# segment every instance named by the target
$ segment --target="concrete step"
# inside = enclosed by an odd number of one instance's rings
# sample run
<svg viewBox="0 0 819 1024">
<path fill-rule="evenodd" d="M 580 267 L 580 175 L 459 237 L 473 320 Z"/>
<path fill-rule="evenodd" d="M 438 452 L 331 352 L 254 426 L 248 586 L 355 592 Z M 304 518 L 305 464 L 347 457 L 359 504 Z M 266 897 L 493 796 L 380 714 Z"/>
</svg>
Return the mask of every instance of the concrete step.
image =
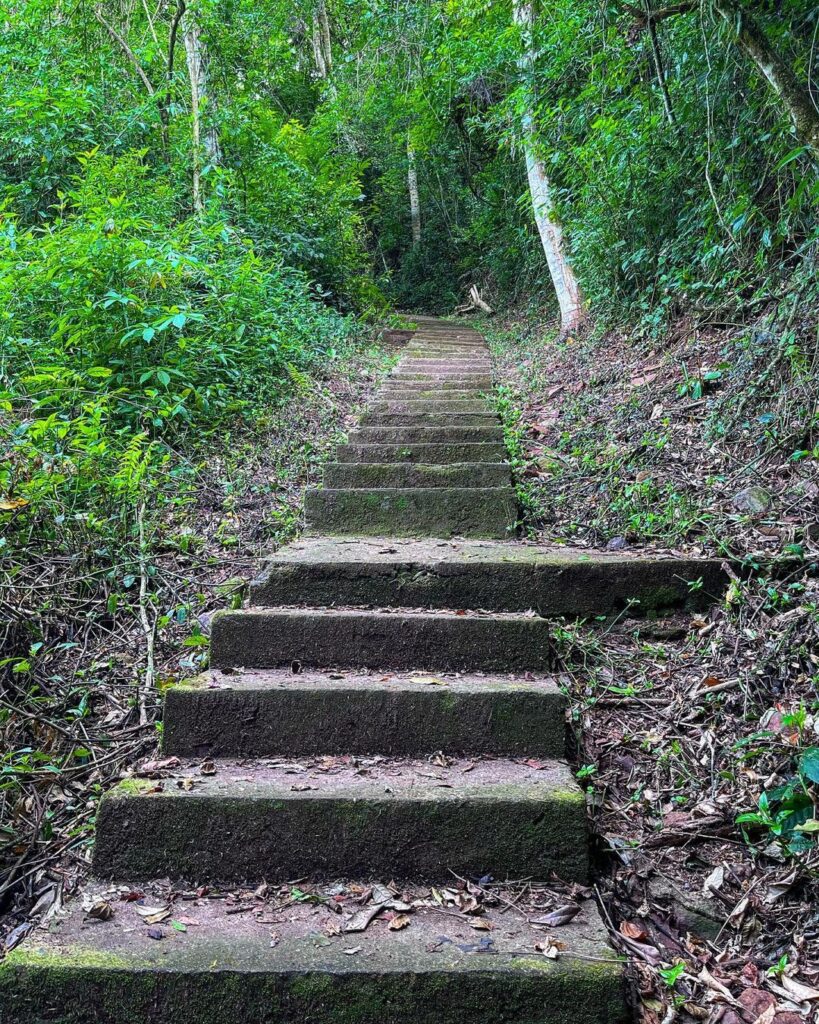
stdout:
<svg viewBox="0 0 819 1024">
<path fill-rule="evenodd" d="M 407 412 L 385 413 L 368 411 L 361 416 L 359 422 L 363 426 L 399 426 L 416 427 L 433 426 L 437 427 L 449 425 L 458 427 L 499 425 L 499 418 L 496 412 L 486 409 L 479 412 L 442 411 L 436 412 Z"/>
<path fill-rule="evenodd" d="M 459 427 L 444 425 L 437 427 L 396 427 L 362 426 L 351 432 L 348 439 L 352 444 L 365 444 L 380 443 L 410 445 L 417 444 L 429 444 L 503 442 L 503 428 L 499 425 Z"/>
<path fill-rule="evenodd" d="M 473 540 L 410 540 L 395 538 L 315 538 L 300 538 L 266 560 L 264 573 L 251 585 L 251 602 L 260 606 L 305 604 L 467 609 L 514 612 L 532 609 L 543 615 L 589 616 L 616 613 L 628 608 L 636 614 L 659 613 L 681 608 L 700 610 L 721 599 L 729 582 L 720 560 L 589 551 L 537 546 L 514 541 L 501 542 Z"/>
<path fill-rule="evenodd" d="M 383 380 L 382 390 L 425 391 L 437 394 L 447 392 L 441 397 L 448 397 L 449 391 L 469 391 L 483 394 L 492 393 L 491 380 L 487 377 L 483 383 L 465 382 L 457 380 L 438 380 L 430 383 L 422 379 L 402 379 L 394 377 L 388 377 Z"/>
<path fill-rule="evenodd" d="M 463 614 L 444 612 L 338 610 L 326 608 L 250 608 L 216 613 L 211 624 L 210 667 L 224 670 L 286 667 L 296 664 L 304 667 L 449 671 L 543 672 L 555 667 L 550 622 L 537 616 L 513 614 Z"/>
<path fill-rule="evenodd" d="M 409 345 L 403 349 L 402 358 L 437 358 L 448 357 L 468 359 L 477 358 L 487 360 L 491 357 L 489 351 L 485 346 L 464 345 L 445 343 L 421 346 L 415 345 Z"/>
<path fill-rule="evenodd" d="M 501 487 L 431 487 L 342 489 L 328 488 L 307 490 L 305 497 L 305 511 L 308 528 L 312 532 L 333 534 L 415 536 L 453 536 L 499 538 L 511 536 L 517 517 L 517 502 L 515 492 L 511 485 Z"/>
<path fill-rule="evenodd" d="M 430 373 L 459 371 L 474 372 L 481 372 L 487 374 L 491 373 L 491 361 L 487 359 L 472 358 L 468 359 L 456 359 L 448 357 L 444 357 L 437 359 L 405 358 L 399 362 L 397 369 L 403 372 L 417 372 Z"/>
<path fill-rule="evenodd" d="M 484 399 L 469 400 L 455 399 L 445 399 L 411 398 L 399 400 L 377 396 L 368 407 L 368 414 L 410 414 L 415 415 L 419 414 L 435 415 L 453 413 L 460 415 L 485 414 L 493 415 L 497 420 L 497 414 L 488 400 Z"/>
<path fill-rule="evenodd" d="M 478 389 L 447 390 L 443 391 L 435 390 L 409 390 L 384 386 L 375 393 L 374 402 L 399 402 L 439 402 L 464 404 L 462 403 L 481 402 L 491 407 L 491 398 L 484 392 Z"/>
<path fill-rule="evenodd" d="M 384 443 L 351 444 L 341 445 L 336 448 L 335 456 L 338 463 L 406 463 L 434 465 L 441 465 L 465 462 L 475 463 L 484 462 L 496 463 L 506 458 L 508 454 L 503 442 L 477 443 L 457 443 L 426 443 L 407 445 Z"/>
<path fill-rule="evenodd" d="M 454 908 L 414 907 L 403 930 L 388 928 L 393 911 L 382 911 L 364 932 L 345 932 L 373 879 L 309 888 L 311 898 L 294 902 L 289 891 L 227 904 L 221 893 L 177 902 L 169 919 L 148 926 L 138 912 L 140 904 L 120 901 L 119 892 L 145 891 L 143 905 L 165 907 L 172 901 L 170 887 L 124 878 L 114 884 L 92 881 L 84 895 L 90 905 L 108 900 L 115 911 L 110 919 L 89 921 L 78 897 L 69 902 L 70 916 L 53 920 L 48 931 L 39 928 L 0 965 L 0 996 L 3 1024 L 143 1024 L 152 1020 L 186 1024 L 566 1024 L 626 1024 L 622 966 L 606 940 L 606 932 L 592 900 L 583 902 L 581 914 L 555 933 L 562 950 L 554 961 L 540 953 L 548 930 L 528 923 L 544 913 L 508 912 L 507 904 L 488 905 L 480 919 Z M 429 889 L 415 885 L 406 893 L 413 903 L 429 897 Z M 180 933 L 170 921 L 186 917 L 197 922 Z M 476 932 L 470 924 L 482 920 L 487 930 Z M 519 891 L 513 888 L 505 898 L 515 900 Z"/>
<path fill-rule="evenodd" d="M 336 463 L 325 464 L 323 475 L 324 487 L 334 489 L 413 488 L 490 488 L 509 486 L 511 482 L 511 468 L 505 463 L 465 463 L 445 465 L 422 465 L 403 463 L 390 464 L 384 463 Z"/>
<path fill-rule="evenodd" d="M 489 389 L 492 385 L 490 374 L 481 371 L 461 370 L 451 370 L 421 371 L 399 367 L 389 375 L 388 380 L 393 381 L 426 383 L 427 387 L 437 387 L 443 383 L 457 384 L 461 387 L 465 386 Z"/>
<path fill-rule="evenodd" d="M 565 762 L 500 759 L 409 759 L 326 757 L 280 760 L 210 762 L 206 776 L 196 763 L 182 764 L 158 786 L 154 780 L 127 780 L 104 795 L 97 812 L 93 868 L 98 877 L 185 879 L 194 884 L 308 878 L 316 880 L 351 875 L 448 882 L 452 872 L 471 878 L 550 878 L 554 872 L 565 881 L 585 882 L 588 868 L 585 798 Z"/>
<path fill-rule="evenodd" d="M 472 675 L 303 671 L 295 674 L 289 669 L 240 673 L 211 671 L 166 689 L 162 746 L 165 755 L 198 758 L 322 754 L 417 756 L 442 751 L 480 755 L 562 757 L 565 753 L 565 699 L 552 679 L 493 675 Z"/>
</svg>

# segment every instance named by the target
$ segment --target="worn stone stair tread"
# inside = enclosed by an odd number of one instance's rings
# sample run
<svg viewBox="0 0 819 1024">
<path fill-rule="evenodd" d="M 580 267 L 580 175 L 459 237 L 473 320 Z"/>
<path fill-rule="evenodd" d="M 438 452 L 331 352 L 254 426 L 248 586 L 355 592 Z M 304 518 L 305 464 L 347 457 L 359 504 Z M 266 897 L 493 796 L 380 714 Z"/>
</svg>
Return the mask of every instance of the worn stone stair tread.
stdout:
<svg viewBox="0 0 819 1024">
<path fill-rule="evenodd" d="M 353 444 L 382 443 L 402 444 L 443 443 L 456 443 L 460 442 L 475 443 L 491 441 L 503 442 L 503 430 L 500 425 L 456 427 L 444 424 L 440 426 L 362 426 L 349 433 L 348 442 Z"/>
<path fill-rule="evenodd" d="M 452 426 L 457 428 L 473 426 L 479 427 L 496 425 L 500 423 L 497 413 L 491 410 L 485 410 L 478 412 L 461 412 L 450 410 L 410 412 L 405 410 L 397 412 L 368 411 L 359 418 L 360 426 L 373 426 L 438 427 Z"/>
<path fill-rule="evenodd" d="M 104 795 L 97 813 L 92 870 L 100 877 L 179 878 L 195 884 L 252 880 L 321 879 L 353 874 L 372 874 L 395 879 L 421 878 L 444 883 L 454 873 L 474 878 L 490 874 L 497 879 L 558 876 L 567 881 L 586 881 L 588 869 L 587 830 L 584 795 L 564 761 L 498 758 L 404 758 L 323 757 L 209 761 L 204 775 L 198 762 L 182 763 L 161 780 L 126 780 Z"/>
<path fill-rule="evenodd" d="M 470 400 L 440 398 L 440 394 L 436 400 L 413 398 L 402 400 L 387 399 L 372 401 L 368 407 L 369 413 L 411 413 L 416 414 L 420 412 L 435 413 L 455 412 L 463 414 L 489 413 L 497 417 L 497 413 L 487 399 Z"/>
<path fill-rule="evenodd" d="M 479 381 L 460 381 L 456 378 L 430 381 L 422 379 L 401 379 L 394 376 L 385 379 L 382 388 L 388 390 L 431 391 L 438 393 L 445 391 L 476 391 L 483 395 L 492 391 L 491 379 L 485 378 Z"/>
<path fill-rule="evenodd" d="M 261 606 L 280 604 L 327 604 L 481 609 L 516 612 L 534 609 L 542 615 L 600 615 L 629 608 L 637 614 L 681 608 L 703 608 L 721 598 L 729 580 L 719 559 L 690 558 L 650 552 L 606 552 L 529 544 L 524 542 L 471 539 L 315 536 L 298 539 L 267 558 L 262 574 L 251 585 L 251 603 Z"/>
<path fill-rule="evenodd" d="M 454 463 L 446 465 L 399 463 L 335 463 L 325 463 L 323 474 L 324 487 L 334 489 L 411 488 L 480 488 L 508 486 L 511 482 L 511 471 L 509 466 L 503 462 L 489 463 Z"/>
<path fill-rule="evenodd" d="M 134 904 L 119 901 L 118 890 L 145 889 L 148 905 L 166 905 L 168 888 L 140 886 L 135 879 L 123 879 L 118 885 L 92 880 L 85 892 L 90 899 L 107 898 L 116 909 L 111 919 L 90 924 L 76 898 L 68 914 L 47 932 L 38 930 L 0 965 L 0 996 L 4 1024 L 41 1024 L 44 1020 L 129 1024 L 160 1020 L 183 1024 L 372 1024 L 611 1024 L 625 1024 L 622 965 L 608 944 L 605 929 L 591 900 L 583 903 L 581 914 L 558 931 L 562 949 L 555 961 L 536 951 L 546 934 L 520 916 L 490 907 L 484 915 L 490 931 L 474 932 L 469 917 L 427 909 L 414 910 L 407 928 L 391 931 L 384 913 L 363 932 L 326 935 L 328 922 L 340 923 L 329 887 L 326 906 L 298 902 L 275 916 L 275 925 L 261 924 L 257 913 L 228 914 L 226 900 L 206 897 L 174 905 L 174 913 L 198 921 L 181 933 L 162 921 L 160 942 L 152 938 Z M 490 939 L 494 955 L 471 952 L 483 939 Z"/>
<path fill-rule="evenodd" d="M 288 669 L 226 673 L 214 669 L 165 690 L 162 745 L 164 754 L 191 757 L 235 757 L 316 754 L 385 754 L 393 756 L 416 756 L 441 750 L 476 754 L 562 756 L 565 752 L 565 698 L 553 678 L 506 675 L 350 671 L 346 672 L 294 671 Z"/>
<path fill-rule="evenodd" d="M 305 510 L 308 529 L 312 533 L 347 534 L 389 533 L 396 536 L 440 536 L 505 537 L 513 531 L 517 517 L 517 502 L 514 489 L 509 485 L 498 487 L 434 487 L 328 488 L 307 490 L 305 497 Z"/>
<path fill-rule="evenodd" d="M 410 445 L 391 443 L 349 443 L 338 446 L 335 451 L 336 463 L 386 463 L 393 464 L 402 463 L 436 465 L 449 465 L 457 463 L 504 463 L 508 453 L 503 442 L 475 442 L 429 443 L 422 442 Z"/>
<path fill-rule="evenodd" d="M 210 662 L 214 668 L 276 668 L 294 664 L 321 668 L 340 667 L 468 671 L 541 672 L 553 668 L 554 654 L 548 621 L 537 616 L 499 613 L 485 614 L 411 610 L 380 611 L 328 608 L 252 608 L 218 612 L 212 620 Z"/>
<path fill-rule="evenodd" d="M 490 403 L 487 392 L 479 389 L 451 389 L 444 392 L 437 390 L 406 390 L 384 387 L 375 392 L 373 405 L 379 405 L 385 403 L 422 403 L 435 404 L 444 403 L 449 404 L 480 403 L 487 407 Z"/>
</svg>

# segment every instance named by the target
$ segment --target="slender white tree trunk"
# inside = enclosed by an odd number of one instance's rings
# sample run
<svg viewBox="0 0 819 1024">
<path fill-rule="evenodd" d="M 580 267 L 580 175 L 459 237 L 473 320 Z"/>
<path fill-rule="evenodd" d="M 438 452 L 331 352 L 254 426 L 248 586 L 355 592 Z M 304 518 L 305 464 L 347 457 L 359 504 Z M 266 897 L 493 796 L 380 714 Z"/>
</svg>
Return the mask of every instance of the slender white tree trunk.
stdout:
<svg viewBox="0 0 819 1024">
<path fill-rule="evenodd" d="M 819 113 L 813 104 L 809 89 L 798 80 L 791 67 L 777 54 L 760 25 L 756 22 L 751 13 L 732 0 L 715 0 L 714 6 L 716 10 L 735 33 L 738 45 L 753 62 L 759 72 L 766 80 L 791 118 L 795 134 L 801 143 L 811 149 L 813 158 L 819 158 Z"/>
<path fill-rule="evenodd" d="M 408 188 L 410 205 L 413 248 L 421 242 L 421 211 L 418 184 L 416 157 L 415 150 L 408 139 L 407 147 L 408 169 Z"/>
<path fill-rule="evenodd" d="M 566 257 L 564 232 L 556 212 L 546 166 L 539 153 L 537 135 L 534 121 L 531 82 L 534 65 L 534 55 L 532 34 L 534 19 L 533 3 L 515 0 L 513 9 L 515 23 L 521 27 L 523 38 L 523 54 L 520 61 L 520 69 L 526 83 L 526 100 L 521 120 L 521 132 L 534 215 L 559 305 L 561 317 L 561 331 L 565 334 L 577 329 L 584 320 L 583 296 L 579 283 Z"/>
<path fill-rule="evenodd" d="M 220 165 L 222 158 L 221 147 L 218 132 L 213 121 L 213 100 L 208 94 L 208 59 L 206 46 L 202 38 L 199 25 L 194 15 L 189 11 L 185 17 L 183 35 L 191 92 L 191 104 L 193 147 L 193 204 L 196 212 L 201 213 L 204 208 L 201 183 L 203 160 L 209 165 Z M 210 106 L 208 121 L 203 132 L 202 121 L 202 108 L 206 105 Z"/>
</svg>

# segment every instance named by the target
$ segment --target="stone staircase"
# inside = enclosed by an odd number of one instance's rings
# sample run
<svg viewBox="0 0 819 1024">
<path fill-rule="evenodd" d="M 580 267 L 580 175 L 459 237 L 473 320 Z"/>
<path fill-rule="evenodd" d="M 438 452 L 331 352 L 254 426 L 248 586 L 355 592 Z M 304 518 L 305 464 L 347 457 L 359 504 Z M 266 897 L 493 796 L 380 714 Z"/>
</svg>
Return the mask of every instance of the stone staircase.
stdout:
<svg viewBox="0 0 819 1024">
<path fill-rule="evenodd" d="M 48 932 L 38 931 L 0 966 L 0 1020 L 5 1024 L 172 1021 L 176 1024 L 433 1024 L 613 1024 L 626 1018 L 621 969 L 592 900 L 565 926 L 547 928 L 509 899 L 486 899 L 481 922 L 435 896 L 444 886 L 475 894 L 492 879 L 585 884 L 590 879 L 585 799 L 565 759 L 565 700 L 548 674 L 554 659 L 549 615 L 607 615 L 633 605 L 651 613 L 708 602 L 725 586 L 721 568 L 714 562 L 547 550 L 514 540 L 516 506 L 499 423 L 486 394 L 491 386 L 488 347 L 476 332 L 425 319 L 396 368 L 325 472 L 325 487 L 307 493 L 308 534 L 269 559 L 244 608 L 214 618 L 209 672 L 167 692 L 162 753 L 180 762 L 160 780 L 127 780 L 105 796 L 99 808 L 92 880 L 83 904 Z M 174 899 L 169 917 L 149 928 L 138 907 L 114 896 L 145 892 L 142 904 Z M 266 888 L 288 881 L 312 894 L 264 909 Z M 397 908 L 409 911 L 407 925 L 393 929 Z M 362 912 L 372 918 L 363 931 L 355 924 Z"/>
</svg>

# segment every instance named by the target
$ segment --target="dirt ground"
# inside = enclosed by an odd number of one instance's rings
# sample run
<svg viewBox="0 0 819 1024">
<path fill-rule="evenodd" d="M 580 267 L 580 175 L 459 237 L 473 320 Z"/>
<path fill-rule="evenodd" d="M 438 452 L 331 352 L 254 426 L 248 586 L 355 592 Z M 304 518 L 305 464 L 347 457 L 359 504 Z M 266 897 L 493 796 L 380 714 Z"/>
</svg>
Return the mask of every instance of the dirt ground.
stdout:
<svg viewBox="0 0 819 1024">
<path fill-rule="evenodd" d="M 819 768 L 819 520 L 816 417 L 819 388 L 815 325 L 792 325 L 804 347 L 785 354 L 772 335 L 761 330 L 701 329 L 681 323 L 662 344 L 616 336 L 549 342 L 549 329 L 518 319 L 490 327 L 504 414 L 531 535 L 554 542 L 612 550 L 662 549 L 724 556 L 734 579 L 724 600 L 703 616 L 567 625 L 563 636 L 565 683 L 572 697 L 577 764 L 587 784 L 598 853 L 598 892 L 610 916 L 614 940 L 630 958 L 641 1018 L 649 1023 L 693 1019 L 728 1024 L 797 1024 L 819 1012 L 819 852 L 816 839 Z"/>
</svg>

